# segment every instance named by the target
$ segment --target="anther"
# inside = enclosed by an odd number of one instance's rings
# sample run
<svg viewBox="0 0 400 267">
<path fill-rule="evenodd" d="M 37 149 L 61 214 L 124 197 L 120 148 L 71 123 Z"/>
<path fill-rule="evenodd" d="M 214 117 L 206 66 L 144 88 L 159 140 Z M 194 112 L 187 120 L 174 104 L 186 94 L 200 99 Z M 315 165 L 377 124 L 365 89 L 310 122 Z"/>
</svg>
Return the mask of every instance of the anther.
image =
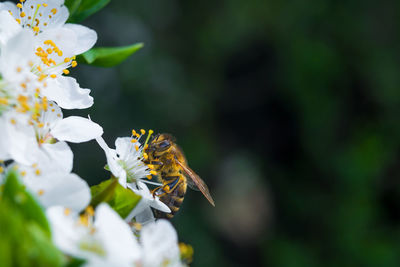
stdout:
<svg viewBox="0 0 400 267">
<path fill-rule="evenodd" d="M 65 216 L 68 216 L 71 212 L 72 211 L 68 208 L 65 208 L 64 211 Z"/>
</svg>

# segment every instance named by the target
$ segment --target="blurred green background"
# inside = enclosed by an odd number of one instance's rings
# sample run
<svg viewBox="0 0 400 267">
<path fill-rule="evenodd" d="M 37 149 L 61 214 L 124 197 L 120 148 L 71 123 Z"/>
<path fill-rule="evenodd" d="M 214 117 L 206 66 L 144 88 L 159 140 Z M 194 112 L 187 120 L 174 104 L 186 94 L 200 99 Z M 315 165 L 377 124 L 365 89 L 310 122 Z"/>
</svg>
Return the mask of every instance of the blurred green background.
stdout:
<svg viewBox="0 0 400 267">
<path fill-rule="evenodd" d="M 192 244 L 195 250 L 194 266 L 400 266 L 400 34 L 400 1 L 376 1 L 244 0 L 200 1 L 167 0 L 123 1 L 113 0 L 109 6 L 83 23 L 99 33 L 98 46 L 112 46 L 144 41 L 145 47 L 126 62 L 116 68 L 104 69 L 80 65 L 72 74 L 77 77 L 83 87 L 91 88 L 95 101 L 94 107 L 79 114 L 89 115 L 104 127 L 106 141 L 111 147 L 116 137 L 130 135 L 131 129 L 150 129 L 173 134 L 185 152 L 190 165 L 208 184 L 216 202 L 216 208 L 212 208 L 199 192 L 189 191 L 181 210 L 173 220 L 181 241 Z M 75 153 L 75 171 L 93 185 L 109 177 L 103 169 L 106 157 L 95 142 L 73 146 Z"/>
</svg>

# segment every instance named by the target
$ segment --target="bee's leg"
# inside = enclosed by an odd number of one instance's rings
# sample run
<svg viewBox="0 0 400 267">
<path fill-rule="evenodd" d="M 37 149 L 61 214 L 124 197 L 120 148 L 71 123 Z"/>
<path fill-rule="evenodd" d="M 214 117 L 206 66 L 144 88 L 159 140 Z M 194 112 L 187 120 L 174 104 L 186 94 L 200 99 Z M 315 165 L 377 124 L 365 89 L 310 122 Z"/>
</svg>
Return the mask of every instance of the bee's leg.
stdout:
<svg viewBox="0 0 400 267">
<path fill-rule="evenodd" d="M 160 186 L 155 188 L 151 191 L 151 194 L 154 196 L 152 197 L 159 196 L 165 194 L 165 191 L 163 189 L 164 186 Z M 164 191 L 164 193 L 162 194 L 155 194 L 160 190 Z"/>
<path fill-rule="evenodd" d="M 154 160 L 149 161 L 151 160 L 145 160 L 143 161 L 145 164 L 149 164 L 161 166 L 164 164 L 160 161 Z"/>
<path fill-rule="evenodd" d="M 163 162 L 155 160 L 153 160 L 149 162 L 151 163 L 149 164 L 156 165 L 161 165 L 159 166 L 163 165 Z"/>
<path fill-rule="evenodd" d="M 163 187 L 163 191 L 167 192 L 165 193 L 170 193 L 176 188 L 179 183 L 181 179 L 181 177 L 179 176 L 167 176 L 163 178 L 168 181 Z"/>
<path fill-rule="evenodd" d="M 181 178 L 180 176 L 167 176 L 163 178 L 168 181 L 164 185 L 154 188 L 151 192 L 151 194 L 154 196 L 158 196 L 162 195 L 166 193 L 171 193 L 176 187 L 178 185 Z M 155 194 L 160 191 L 162 191 L 162 193 L 160 194 Z"/>
</svg>

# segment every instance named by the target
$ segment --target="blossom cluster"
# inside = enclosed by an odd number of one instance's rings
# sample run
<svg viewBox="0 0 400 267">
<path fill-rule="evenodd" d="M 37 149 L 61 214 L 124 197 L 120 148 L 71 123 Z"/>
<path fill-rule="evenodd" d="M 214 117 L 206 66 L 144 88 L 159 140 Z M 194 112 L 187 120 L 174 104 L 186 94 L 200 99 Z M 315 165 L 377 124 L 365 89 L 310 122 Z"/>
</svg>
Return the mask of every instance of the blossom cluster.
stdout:
<svg viewBox="0 0 400 267">
<path fill-rule="evenodd" d="M 152 213 L 152 209 L 170 212 L 169 208 L 156 197 L 152 195 L 146 183 L 151 183 L 148 179 L 154 172 L 143 161 L 143 149 L 145 145 L 141 140 L 145 133 L 144 129 L 137 133 L 133 131 L 131 136 L 118 138 L 115 143 L 115 149 L 110 149 L 102 138 L 103 128 L 88 117 L 73 116 L 63 117 L 63 110 L 84 109 L 91 107 L 94 102 L 89 89 L 81 88 L 76 79 L 70 76 L 70 70 L 78 65 L 76 57 L 92 48 L 97 40 L 97 32 L 82 25 L 67 23 L 69 11 L 62 0 L 21 0 L 18 4 L 7 2 L 0 3 L 0 182 L 5 179 L 7 172 L 16 172 L 27 189 L 43 207 L 51 228 L 53 242 L 65 255 L 85 260 L 85 266 L 182 266 L 176 232 L 169 222 L 162 220 L 156 221 Z M 124 219 L 106 203 L 99 203 L 94 209 L 91 205 L 91 190 L 86 181 L 73 172 L 73 153 L 68 144 L 86 142 L 95 139 L 104 151 L 107 159 L 107 166 L 112 174 L 112 179 L 117 179 L 120 185 L 141 198 Z"/>
</svg>

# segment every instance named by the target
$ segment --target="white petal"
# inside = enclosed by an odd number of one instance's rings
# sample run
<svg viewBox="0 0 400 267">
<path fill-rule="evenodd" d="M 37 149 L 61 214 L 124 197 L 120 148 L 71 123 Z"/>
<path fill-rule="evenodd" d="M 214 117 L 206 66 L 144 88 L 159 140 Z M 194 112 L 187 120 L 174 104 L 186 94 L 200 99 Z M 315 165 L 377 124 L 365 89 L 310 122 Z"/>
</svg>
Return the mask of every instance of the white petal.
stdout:
<svg viewBox="0 0 400 267">
<path fill-rule="evenodd" d="M 154 197 L 149 190 L 146 185 L 142 182 L 138 181 L 137 185 L 140 189 L 136 189 L 134 185 L 130 184 L 128 186 L 133 192 L 141 196 L 142 198 L 140 202 L 141 203 L 146 203 L 142 205 L 146 205 L 147 207 L 151 207 L 166 213 L 170 213 L 171 211 L 169 207 L 164 203 L 160 201 L 158 197 Z M 138 213 L 141 212 L 140 210 Z"/>
<path fill-rule="evenodd" d="M 125 188 L 127 187 L 126 174 L 125 170 L 123 169 L 121 165 L 118 164 L 118 159 L 116 151 L 114 149 L 110 149 L 102 137 L 98 137 L 100 138 L 96 138 L 96 140 L 100 146 L 104 151 L 107 159 L 107 164 L 111 172 L 114 176 L 118 178 L 120 184 Z"/>
<path fill-rule="evenodd" d="M 9 151 L 8 153 L 10 143 L 9 140 L 8 132 L 3 129 L 6 129 L 6 122 L 4 116 L 2 117 L 0 117 L 0 129 L 2 129 L 0 132 L 0 160 L 4 161 L 9 159 Z"/>
<path fill-rule="evenodd" d="M 8 11 L 2 10 L 3 9 L 8 9 L 8 5 L 4 4 L 5 3 L 0 3 L 0 14 L 0 44 L 4 45 L 7 41 L 10 38 L 23 28 L 16 22 L 14 17 L 10 15 Z"/>
<path fill-rule="evenodd" d="M 134 262 L 140 258 L 141 252 L 140 247 L 127 223 L 124 222 L 117 213 L 110 208 L 107 204 L 102 204 L 97 207 L 95 214 L 95 223 L 94 225 L 97 230 L 97 233 L 106 248 L 107 254 L 118 262 L 125 263 L 129 263 L 133 266 Z"/>
<path fill-rule="evenodd" d="M 93 47 L 97 40 L 97 33 L 93 30 L 92 30 L 87 27 L 77 24 L 65 24 L 64 27 L 65 28 L 72 30 L 77 36 L 77 42 L 76 47 L 74 51 L 75 55 L 78 55 L 85 52 L 91 48 Z"/>
<path fill-rule="evenodd" d="M 19 163 L 27 165 L 33 164 L 36 159 L 36 156 L 39 151 L 39 147 L 36 140 L 35 133 L 33 127 L 24 124 L 27 120 L 23 114 L 19 114 L 10 112 L 3 116 L 5 116 L 6 125 L 5 129 L 1 129 L 6 131 L 8 135 L 8 150 L 10 157 Z M 15 124 L 10 123 L 11 118 L 12 119 L 18 122 Z"/>
<path fill-rule="evenodd" d="M 68 215 L 65 214 L 65 208 L 60 206 L 55 206 L 46 210 L 46 215 L 49 221 L 51 227 L 52 233 L 52 238 L 55 245 L 61 250 L 65 253 L 69 255 L 80 255 L 78 246 L 80 238 L 82 238 L 82 232 L 77 231 L 77 227 L 76 223 L 77 215 L 72 213 Z"/>
<path fill-rule="evenodd" d="M 151 209 L 149 208 L 147 208 L 140 213 L 135 216 L 136 222 L 145 225 L 154 222 L 155 222 L 155 218 L 153 213 Z"/>
<path fill-rule="evenodd" d="M 52 168 L 61 172 L 70 173 L 73 167 L 73 155 L 72 151 L 69 146 L 64 142 L 60 141 L 54 144 L 42 144 L 41 147 L 42 153 L 46 155 L 46 157 L 42 157 L 41 166 L 46 165 Z"/>
<path fill-rule="evenodd" d="M 1 74 L 3 78 L 10 82 L 22 82 L 20 78 L 26 79 L 26 73 L 30 71 L 29 62 L 32 61 L 33 62 L 34 57 L 34 53 L 33 36 L 32 32 L 28 30 L 21 30 L 16 34 L 9 38 L 6 43 L 1 49 L 0 66 Z M 20 68 L 22 71 L 18 72 L 16 68 Z M 32 73 L 30 74 L 37 78 Z"/>
<path fill-rule="evenodd" d="M 16 6 L 16 4 L 9 1 L 4 2 L 0 3 L 0 11 L 11 11 L 13 15 L 10 14 L 10 16 L 17 16 L 19 14 L 19 10 Z"/>
<path fill-rule="evenodd" d="M 140 240 L 144 251 L 144 266 L 161 266 L 163 262 L 167 261 L 173 264 L 180 263 L 180 255 L 179 248 L 177 242 L 177 235 L 175 230 L 170 223 L 166 220 L 159 220 L 154 223 L 152 223 L 145 225 L 141 232 Z"/>
<path fill-rule="evenodd" d="M 131 141 L 131 138 L 127 137 L 118 137 L 115 142 L 116 150 L 117 154 L 121 157 L 119 158 L 125 159 L 129 158 L 129 155 L 133 147 L 133 145 Z"/>
<path fill-rule="evenodd" d="M 86 208 L 90 201 L 91 196 L 89 187 L 86 182 L 77 175 L 72 173 L 67 174 L 59 173 L 51 173 L 45 176 L 30 177 L 24 180 L 25 183 L 30 190 L 36 194 L 41 204 L 47 208 L 53 206 L 63 206 L 72 210 L 78 212 Z"/>
<path fill-rule="evenodd" d="M 81 89 L 75 78 L 67 77 L 60 77 L 57 79 L 49 81 L 49 85 L 43 90 L 43 95 L 47 97 L 48 99 L 56 102 L 61 108 L 66 109 L 84 109 L 89 107 L 93 105 L 93 97 L 90 96 L 90 89 Z"/>
<path fill-rule="evenodd" d="M 64 119 L 57 123 L 51 131 L 52 136 L 61 141 L 66 141 L 75 143 L 79 143 L 88 141 L 99 137 L 103 134 L 103 130 L 101 126 L 95 123 L 88 119 L 81 117 L 73 116 Z"/>
</svg>

